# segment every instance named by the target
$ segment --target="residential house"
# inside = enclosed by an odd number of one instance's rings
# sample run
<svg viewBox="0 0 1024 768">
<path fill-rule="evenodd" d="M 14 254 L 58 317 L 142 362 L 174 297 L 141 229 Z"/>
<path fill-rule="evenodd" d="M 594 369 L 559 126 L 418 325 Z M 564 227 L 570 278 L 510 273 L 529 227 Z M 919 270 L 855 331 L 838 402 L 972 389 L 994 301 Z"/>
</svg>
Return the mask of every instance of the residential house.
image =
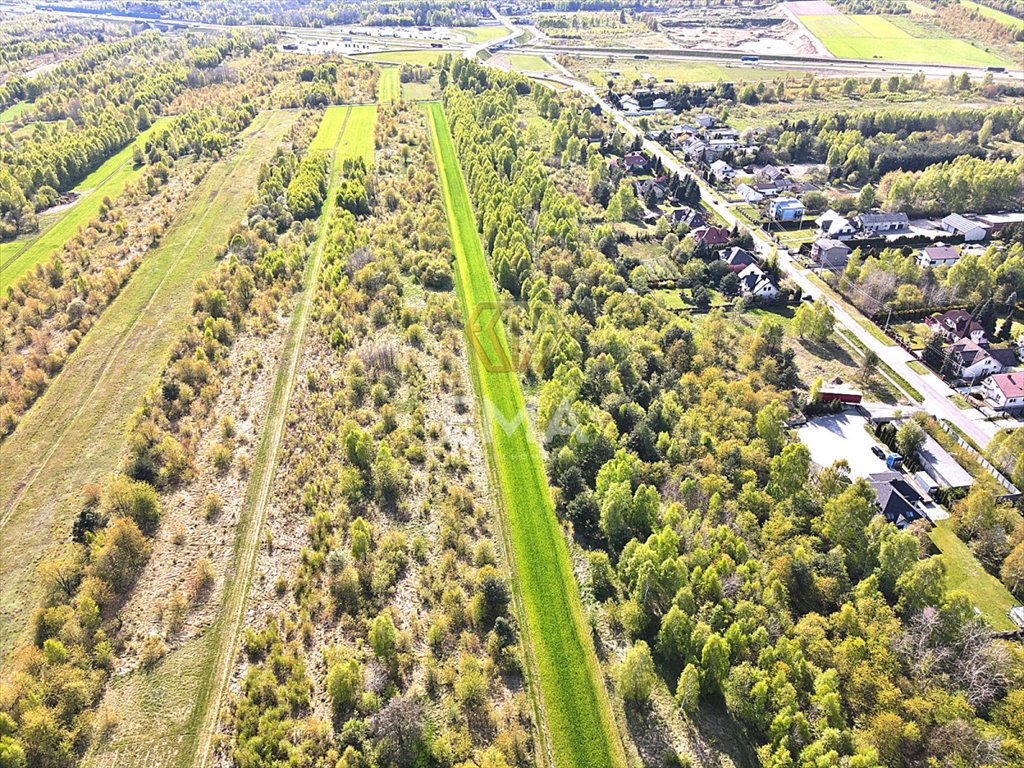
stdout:
<svg viewBox="0 0 1024 768">
<path fill-rule="evenodd" d="M 957 262 L 961 255 L 959 249 L 955 246 L 950 246 L 939 243 L 933 246 L 926 247 L 920 250 L 917 255 L 917 261 L 920 266 L 927 268 L 931 268 L 941 266 L 951 266 Z"/>
<path fill-rule="evenodd" d="M 701 139 L 694 137 L 690 137 L 679 144 L 679 148 L 687 157 L 691 162 L 699 162 L 704 160 L 708 150 L 708 145 Z"/>
<path fill-rule="evenodd" d="M 968 338 L 975 343 L 979 344 L 985 342 L 985 332 L 983 327 L 967 310 L 955 309 L 939 314 L 935 314 L 925 318 L 924 322 L 926 326 L 943 336 L 945 340 L 951 342 L 964 338 Z"/>
<path fill-rule="evenodd" d="M 982 383 L 983 394 L 997 410 L 1008 411 L 1018 410 L 1024 408 L 1024 372 L 1017 371 L 1006 373 L 999 373 L 991 376 Z"/>
<path fill-rule="evenodd" d="M 810 254 L 813 261 L 828 269 L 844 269 L 848 264 L 851 248 L 841 241 L 829 238 L 821 238 L 813 243 Z"/>
<path fill-rule="evenodd" d="M 802 218 L 804 211 L 804 207 L 802 203 L 795 198 L 789 197 L 781 197 L 770 201 L 768 208 L 769 217 L 774 221 L 781 222 L 791 222 L 798 221 Z"/>
<path fill-rule="evenodd" d="M 717 181 L 722 182 L 728 181 L 734 177 L 736 173 L 735 169 L 723 160 L 716 160 L 710 164 L 711 173 Z"/>
<path fill-rule="evenodd" d="M 672 211 L 670 218 L 674 225 L 680 224 L 684 224 L 691 230 L 706 226 L 707 222 L 707 216 L 704 212 L 684 206 L 682 208 Z"/>
<path fill-rule="evenodd" d="M 847 218 L 842 216 L 835 211 L 830 209 L 816 218 L 815 223 L 820 234 L 828 238 L 841 240 L 852 237 L 856 234 L 856 229 L 851 222 Z"/>
<path fill-rule="evenodd" d="M 870 236 L 906 230 L 909 226 L 909 219 L 905 213 L 872 212 L 860 214 L 855 217 L 855 221 L 865 236 Z"/>
<path fill-rule="evenodd" d="M 778 194 L 782 190 L 773 182 L 760 182 L 752 185 L 753 189 L 759 193 L 764 197 L 772 197 Z"/>
<path fill-rule="evenodd" d="M 643 172 L 648 166 L 648 160 L 642 153 L 633 151 L 626 154 L 623 159 L 623 165 L 627 171 L 634 172 Z"/>
<path fill-rule="evenodd" d="M 627 95 L 620 98 L 620 106 L 623 112 L 628 113 L 637 113 L 641 110 L 639 103 L 633 96 Z"/>
<path fill-rule="evenodd" d="M 703 243 L 709 246 L 725 245 L 730 240 L 730 234 L 728 230 L 722 227 L 704 225 L 691 230 L 690 235 L 699 243 Z"/>
<path fill-rule="evenodd" d="M 738 273 L 741 293 L 745 297 L 753 299 L 764 299 L 771 300 L 778 296 L 779 288 L 773 279 L 762 271 L 757 264 L 751 264 Z"/>
<path fill-rule="evenodd" d="M 665 200 L 671 194 L 667 183 L 664 177 L 656 179 L 643 179 L 635 181 L 635 188 L 637 197 L 641 200 L 647 202 L 649 196 L 653 196 L 654 201 L 659 203 Z"/>
<path fill-rule="evenodd" d="M 923 517 L 922 507 L 923 498 L 902 473 L 891 471 L 869 474 L 866 479 L 876 496 L 876 502 L 879 512 L 889 522 L 901 529 L 905 528 L 915 521 Z"/>
<path fill-rule="evenodd" d="M 793 188 L 793 183 L 784 170 L 772 165 L 766 165 L 757 172 L 757 175 L 763 182 L 772 184 L 776 188 L 782 190 L 788 190 Z"/>
<path fill-rule="evenodd" d="M 1008 348 L 986 348 L 968 338 L 961 338 L 951 344 L 946 353 L 951 369 L 951 375 L 957 378 L 967 380 L 977 380 L 1013 367 L 1017 362 L 1015 352 Z"/>
<path fill-rule="evenodd" d="M 656 110 L 663 110 L 668 108 L 669 104 L 667 100 L 663 98 L 659 97 L 652 101 L 651 107 Z"/>
<path fill-rule="evenodd" d="M 695 121 L 700 128 L 705 128 L 705 129 L 713 127 L 717 122 L 717 118 L 711 114 L 701 113 L 695 116 Z"/>
<path fill-rule="evenodd" d="M 747 267 L 757 264 L 757 259 L 748 251 L 742 248 L 734 246 L 721 252 L 720 256 L 727 265 L 730 271 L 737 273 L 743 272 Z"/>
<path fill-rule="evenodd" d="M 750 204 L 754 204 L 758 203 L 764 199 L 765 195 L 758 190 L 745 183 L 740 183 L 736 189 L 737 192 L 744 201 Z"/>
<path fill-rule="evenodd" d="M 988 234 L 989 227 L 985 224 L 957 213 L 953 213 L 945 217 L 941 220 L 941 227 L 946 231 L 963 237 L 964 241 L 979 241 L 985 239 Z"/>
</svg>

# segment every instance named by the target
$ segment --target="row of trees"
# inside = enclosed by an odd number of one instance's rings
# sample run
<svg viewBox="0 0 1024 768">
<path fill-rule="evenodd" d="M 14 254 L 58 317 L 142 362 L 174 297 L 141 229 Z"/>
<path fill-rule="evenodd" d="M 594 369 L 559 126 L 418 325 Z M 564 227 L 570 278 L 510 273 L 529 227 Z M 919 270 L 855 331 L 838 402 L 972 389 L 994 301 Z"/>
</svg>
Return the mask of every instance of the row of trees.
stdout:
<svg viewBox="0 0 1024 768">
<path fill-rule="evenodd" d="M 307 142 L 313 133 L 308 119 L 280 148 L 270 166 L 287 170 L 283 178 L 270 170 L 260 172 L 261 183 L 245 222 L 229 232 L 220 265 L 210 274 L 199 278 L 192 301 L 193 314 L 161 377 L 130 421 L 123 472 L 84 489 L 73 542 L 62 546 L 44 560 L 40 572 L 45 588 L 44 602 L 33 618 L 31 642 L 14 653 L 2 706 L 4 763 L 15 768 L 38 765 L 75 765 L 92 739 L 93 709 L 126 638 L 119 636 L 118 610 L 130 594 L 151 550 L 150 540 L 159 527 L 166 498 L 159 495 L 190 479 L 198 438 L 216 420 L 213 405 L 226 372 L 225 363 L 232 344 L 243 334 L 259 334 L 274 325 L 286 284 L 300 277 L 312 227 L 278 238 L 277 226 L 261 227 L 262 211 L 279 196 L 297 162 L 290 156 L 296 143 Z M 141 663 L 152 665 L 167 648 L 162 638 L 151 635 L 142 646 Z M 212 578 L 206 565 L 198 570 L 192 597 L 197 600 Z"/>
</svg>

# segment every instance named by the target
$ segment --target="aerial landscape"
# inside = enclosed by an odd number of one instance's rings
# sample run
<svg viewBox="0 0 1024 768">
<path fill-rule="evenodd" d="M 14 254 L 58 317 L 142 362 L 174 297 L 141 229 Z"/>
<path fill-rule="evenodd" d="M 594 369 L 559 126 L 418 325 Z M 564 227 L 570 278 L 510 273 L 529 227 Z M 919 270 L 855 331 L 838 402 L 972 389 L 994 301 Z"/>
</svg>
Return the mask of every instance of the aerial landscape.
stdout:
<svg viewBox="0 0 1024 768">
<path fill-rule="evenodd" d="M 1024 307 L 1024 0 L 379 0 L 356 3 L 319 0 L 3 0 L 0 4 L 0 768 L 1024 768 Z"/>
</svg>

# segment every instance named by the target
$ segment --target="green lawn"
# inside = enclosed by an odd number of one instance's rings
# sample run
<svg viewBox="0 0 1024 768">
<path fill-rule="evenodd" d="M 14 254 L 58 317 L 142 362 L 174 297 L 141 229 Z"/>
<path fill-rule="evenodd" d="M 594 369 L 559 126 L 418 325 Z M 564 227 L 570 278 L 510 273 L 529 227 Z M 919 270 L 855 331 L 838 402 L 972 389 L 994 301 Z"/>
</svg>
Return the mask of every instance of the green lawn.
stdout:
<svg viewBox="0 0 1024 768">
<path fill-rule="evenodd" d="M 507 57 L 513 70 L 517 72 L 523 72 L 532 71 L 541 72 L 552 71 L 553 67 L 541 56 L 537 55 L 517 54 L 510 54 Z"/>
<path fill-rule="evenodd" d="M 32 102 L 26 101 L 21 101 L 15 103 L 9 107 L 0 112 L 0 124 L 10 122 L 28 110 L 33 106 Z"/>
<path fill-rule="evenodd" d="M 979 14 L 988 18 L 993 19 L 1013 29 L 1019 29 L 1024 25 L 1024 21 L 1004 12 L 981 4 L 970 0 L 960 0 L 961 4 L 973 10 L 976 10 Z"/>
<path fill-rule="evenodd" d="M 873 15 L 840 15 L 804 16 L 800 19 L 815 36 L 819 38 L 834 55 L 841 58 L 878 59 L 889 61 L 981 66 L 1006 64 L 1001 59 L 963 40 L 947 38 L 914 37 L 885 17 Z"/>
<path fill-rule="evenodd" d="M 508 28 L 500 25 L 496 26 L 485 26 L 461 27 L 452 28 L 453 32 L 463 34 L 469 43 L 484 43 L 504 37 L 509 34 Z"/>
<path fill-rule="evenodd" d="M 401 94 L 402 98 L 408 101 L 422 101 L 436 98 L 437 94 L 437 86 L 433 81 L 424 83 L 410 82 L 401 83 Z"/>
<path fill-rule="evenodd" d="M 487 364 L 507 355 L 508 346 L 497 308 L 497 297 L 477 232 L 474 215 L 442 107 L 436 103 L 429 106 L 434 146 L 455 257 L 456 284 L 467 325 L 470 368 L 481 409 L 490 462 L 501 491 L 504 531 L 513 562 L 517 595 L 525 620 L 524 643 L 532 655 L 544 716 L 557 768 L 625 765 L 624 750 L 618 735 L 587 624 L 585 620 L 565 540 L 553 508 L 540 454 L 531 429 L 517 372 Z"/>
<path fill-rule="evenodd" d="M 428 66 L 435 64 L 446 52 L 438 50 L 406 50 L 402 51 L 384 51 L 367 54 L 352 55 L 354 58 L 386 63 L 403 64 L 410 64 Z"/>
<path fill-rule="evenodd" d="M 401 97 L 401 92 L 400 71 L 398 67 L 391 66 L 382 68 L 378 79 L 377 90 L 377 101 L 382 104 L 387 103 L 393 103 L 399 101 Z"/>
<path fill-rule="evenodd" d="M 596 64 L 595 59 L 580 58 L 572 60 L 569 69 L 586 76 L 595 86 L 606 86 L 609 77 L 625 84 L 629 84 L 647 74 L 653 75 L 659 82 L 664 82 L 667 77 L 677 83 L 706 83 L 772 80 L 804 77 L 807 73 L 796 70 L 751 66 L 651 59 L 638 64 L 624 61 Z M 611 72 L 619 72 L 617 76 Z"/>
<path fill-rule="evenodd" d="M 148 254 L 124 288 L 103 313 L 39 400 L 30 408 L 14 432 L 0 446 L 0 570 L 0 658 L 26 633 L 30 614 L 39 601 L 35 565 L 55 542 L 67 539 L 77 508 L 77 495 L 84 484 L 97 481 L 116 467 L 124 445 L 124 430 L 129 417 L 165 365 L 172 347 L 189 319 L 194 281 L 213 267 L 215 245 L 223 241 L 229 226 L 244 216 L 247 203 L 256 187 L 258 169 L 285 137 L 299 112 L 278 110 L 261 113 L 242 135 L 240 147 L 227 159 L 213 166 L 169 227 L 160 245 Z"/>
<path fill-rule="evenodd" d="M 87 766 L 117 765 L 126 768 L 150 766 L 153 752 L 160 751 L 163 765 L 202 765 L 216 734 L 216 719 L 222 707 L 224 687 L 234 664 L 237 641 L 272 483 L 290 395 L 298 366 L 301 344 L 311 312 L 314 290 L 326 244 L 327 225 L 336 206 L 334 193 L 344 159 L 373 152 L 372 130 L 366 131 L 366 121 L 376 118 L 376 106 L 328 106 L 309 151 L 333 152 L 331 178 L 318 228 L 318 238 L 304 275 L 303 288 L 297 299 L 256 455 L 246 486 L 245 501 L 238 521 L 226 583 L 216 619 L 208 631 L 172 651 L 151 672 L 136 672 L 113 681 L 103 704 L 122 714 L 116 737 L 89 755 Z"/>
<path fill-rule="evenodd" d="M 964 590 L 971 595 L 977 607 L 996 630 L 1010 630 L 1015 626 L 1007 615 L 1008 610 L 1018 603 L 1000 581 L 985 570 L 966 544 L 956 534 L 950 521 L 940 521 L 928 534 L 940 552 L 946 568 L 947 588 Z"/>
<path fill-rule="evenodd" d="M 74 191 L 80 195 L 74 204 L 59 214 L 57 218 L 44 224 L 40 232 L 18 238 L 0 246 L 0 293 L 5 292 L 19 277 L 46 260 L 76 234 L 79 228 L 96 218 L 104 197 L 114 200 L 123 192 L 127 185 L 142 174 L 145 166 L 135 166 L 132 161 L 134 145 L 141 146 L 165 118 L 161 118 L 123 149 L 111 157 L 79 184 Z"/>
</svg>

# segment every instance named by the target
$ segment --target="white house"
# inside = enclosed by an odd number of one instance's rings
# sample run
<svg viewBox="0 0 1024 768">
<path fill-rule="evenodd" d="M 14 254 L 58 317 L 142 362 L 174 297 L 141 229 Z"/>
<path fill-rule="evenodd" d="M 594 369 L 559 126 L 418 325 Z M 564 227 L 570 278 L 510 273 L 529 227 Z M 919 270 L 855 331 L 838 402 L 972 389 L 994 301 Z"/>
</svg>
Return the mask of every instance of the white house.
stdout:
<svg viewBox="0 0 1024 768">
<path fill-rule="evenodd" d="M 715 179 L 722 182 L 732 179 L 735 175 L 736 171 L 733 167 L 723 160 L 717 160 L 710 164 L 711 172 Z"/>
<path fill-rule="evenodd" d="M 757 299 L 773 299 L 778 295 L 779 290 L 773 279 L 767 275 L 755 264 L 750 264 L 738 274 L 741 292 L 745 297 Z"/>
<path fill-rule="evenodd" d="M 974 220 L 970 219 L 963 215 L 954 213 L 944 217 L 941 221 L 941 226 L 945 231 L 962 236 L 965 241 L 977 241 L 985 239 L 988 233 L 988 227 L 984 224 Z"/>
<path fill-rule="evenodd" d="M 951 344 L 947 352 L 954 374 L 957 378 L 978 380 L 989 375 L 1000 373 L 1017 362 L 1013 350 L 983 347 L 968 338 L 962 338 Z"/>
<path fill-rule="evenodd" d="M 694 119 L 698 126 L 705 129 L 713 127 L 717 122 L 717 118 L 711 114 L 701 113 L 696 115 Z"/>
<path fill-rule="evenodd" d="M 854 236 L 856 233 L 856 229 L 850 221 L 835 211 L 830 209 L 816 218 L 815 221 L 819 234 L 828 238 L 840 240 Z"/>
<path fill-rule="evenodd" d="M 737 193 L 748 203 L 758 203 L 764 199 L 764 194 L 746 183 L 740 183 L 736 189 Z"/>
<path fill-rule="evenodd" d="M 668 101 L 660 97 L 653 100 L 652 104 L 652 108 L 656 110 L 662 110 L 668 108 Z"/>
<path fill-rule="evenodd" d="M 1014 410 L 1024 407 L 1024 372 L 998 373 L 991 376 L 983 382 L 982 389 L 986 398 L 999 410 Z"/>
<path fill-rule="evenodd" d="M 920 266 L 927 268 L 931 268 L 939 266 L 951 266 L 957 262 L 961 255 L 956 246 L 948 246 L 940 243 L 933 246 L 925 247 L 918 252 L 916 259 Z"/>
</svg>

